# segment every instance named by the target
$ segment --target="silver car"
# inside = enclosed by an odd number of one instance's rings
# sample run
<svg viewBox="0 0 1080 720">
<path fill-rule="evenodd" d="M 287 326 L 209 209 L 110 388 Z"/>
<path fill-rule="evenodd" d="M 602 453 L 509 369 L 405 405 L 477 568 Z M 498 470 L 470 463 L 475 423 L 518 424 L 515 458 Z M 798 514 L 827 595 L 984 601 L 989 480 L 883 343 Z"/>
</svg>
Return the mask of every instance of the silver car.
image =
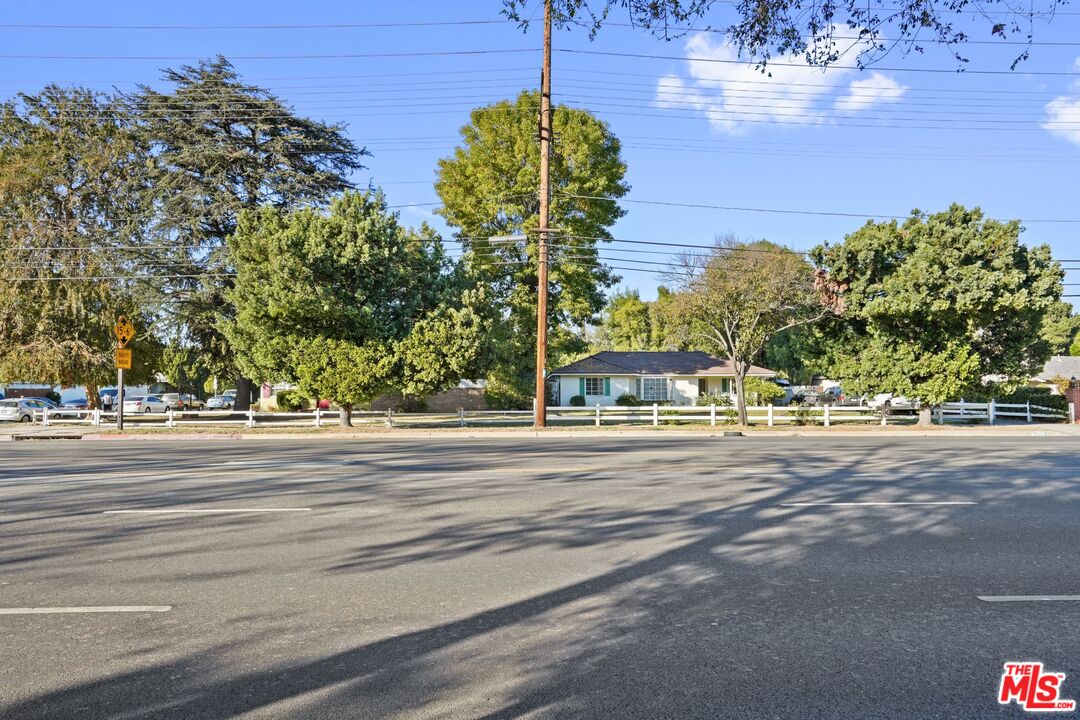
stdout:
<svg viewBox="0 0 1080 720">
<path fill-rule="evenodd" d="M 34 418 L 35 413 L 41 414 L 46 405 L 36 398 L 20 398 L 14 399 L 0 400 L 0 421 L 17 422 L 31 422 Z"/>
<path fill-rule="evenodd" d="M 147 396 L 141 396 L 125 397 L 123 405 L 123 410 L 125 414 L 139 413 L 162 413 L 167 412 L 167 404 L 161 400 L 158 396 L 151 395 Z"/>
</svg>

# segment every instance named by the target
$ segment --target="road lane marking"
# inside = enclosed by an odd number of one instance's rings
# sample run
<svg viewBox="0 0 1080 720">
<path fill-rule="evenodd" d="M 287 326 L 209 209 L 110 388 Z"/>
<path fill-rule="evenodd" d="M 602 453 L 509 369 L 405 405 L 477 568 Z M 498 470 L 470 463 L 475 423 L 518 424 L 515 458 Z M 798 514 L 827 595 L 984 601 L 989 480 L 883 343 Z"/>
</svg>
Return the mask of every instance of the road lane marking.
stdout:
<svg viewBox="0 0 1080 720">
<path fill-rule="evenodd" d="M 172 610 L 172 606 L 87 606 L 83 607 L 35 607 L 13 608 L 0 608 L 0 615 L 49 614 L 92 613 L 117 613 L 140 612 L 166 612 Z"/>
<path fill-rule="evenodd" d="M 939 501 L 935 502 L 907 501 L 900 501 L 896 502 L 815 502 L 793 503 L 780 503 L 784 507 L 838 506 L 845 507 L 874 506 L 898 506 L 921 505 L 928 505 L 932 506 L 941 505 L 947 506 L 952 505 L 976 505 L 975 501 Z"/>
<path fill-rule="evenodd" d="M 977 596 L 979 600 L 986 602 L 1036 602 L 1059 601 L 1080 601 L 1080 595 L 1017 595 L 1007 596 Z"/>
<path fill-rule="evenodd" d="M 274 513 L 297 512 L 307 512 L 312 508 L 236 508 L 202 509 L 169 508 L 167 509 L 128 509 L 103 511 L 103 514 L 194 514 L 198 513 L 207 514 L 250 513 Z"/>
</svg>

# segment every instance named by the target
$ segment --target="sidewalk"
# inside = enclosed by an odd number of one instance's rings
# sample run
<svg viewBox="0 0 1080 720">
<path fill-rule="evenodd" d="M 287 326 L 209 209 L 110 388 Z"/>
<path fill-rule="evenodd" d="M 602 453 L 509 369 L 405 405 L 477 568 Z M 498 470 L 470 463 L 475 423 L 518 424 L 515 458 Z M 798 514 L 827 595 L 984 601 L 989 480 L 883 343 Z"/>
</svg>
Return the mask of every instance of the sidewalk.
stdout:
<svg viewBox="0 0 1080 720">
<path fill-rule="evenodd" d="M 610 427 L 558 427 L 541 430 L 518 428 L 408 428 L 358 427 L 352 429 L 328 428 L 297 431 L 295 427 L 281 428 L 229 429 L 209 428 L 145 429 L 120 432 L 98 428 L 49 427 L 13 428 L 10 433 L 0 433 L 0 441 L 61 440 L 111 441 L 270 440 L 383 440 L 405 438 L 539 438 L 556 436 L 569 438 L 606 437 L 717 437 L 737 433 L 747 437 L 948 437 L 1080 437 L 1080 425 L 1054 424 L 1020 424 L 992 426 L 921 426 L 797 427 L 741 427 L 737 426 L 661 427 L 624 426 Z"/>
</svg>

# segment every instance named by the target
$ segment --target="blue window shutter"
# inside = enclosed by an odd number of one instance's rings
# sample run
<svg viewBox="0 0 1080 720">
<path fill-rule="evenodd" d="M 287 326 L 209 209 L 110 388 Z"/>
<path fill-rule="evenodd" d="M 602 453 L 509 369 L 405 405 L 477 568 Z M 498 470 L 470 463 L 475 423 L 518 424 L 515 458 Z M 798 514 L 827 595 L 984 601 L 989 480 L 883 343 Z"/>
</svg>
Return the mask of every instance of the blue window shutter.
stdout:
<svg viewBox="0 0 1080 720">
<path fill-rule="evenodd" d="M 585 388 L 585 377 L 579 377 L 579 395 L 584 396 L 586 395 Z"/>
<path fill-rule="evenodd" d="M 610 396 L 611 392 L 610 387 L 610 378 L 605 376 L 604 381 L 604 396 Z"/>
</svg>

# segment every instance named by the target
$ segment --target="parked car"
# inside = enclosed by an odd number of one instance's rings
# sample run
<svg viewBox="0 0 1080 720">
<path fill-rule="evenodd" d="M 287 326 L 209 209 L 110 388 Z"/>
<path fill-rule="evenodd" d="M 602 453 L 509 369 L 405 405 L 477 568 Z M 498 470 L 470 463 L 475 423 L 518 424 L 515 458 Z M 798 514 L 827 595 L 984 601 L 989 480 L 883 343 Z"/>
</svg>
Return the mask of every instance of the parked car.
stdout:
<svg viewBox="0 0 1080 720">
<path fill-rule="evenodd" d="M 223 395 L 232 398 L 234 402 L 237 395 L 237 389 L 231 389 L 224 391 Z"/>
<path fill-rule="evenodd" d="M 192 394 L 182 393 L 181 395 L 181 399 L 184 409 L 198 410 L 205 408 L 205 403 L 200 399 Z"/>
<path fill-rule="evenodd" d="M 34 418 L 34 412 L 40 413 L 45 406 L 41 401 L 41 398 L 16 398 L 12 399 L 0 400 L 0 421 L 17 422 L 31 422 Z"/>
<path fill-rule="evenodd" d="M 772 405 L 781 406 L 787 405 L 794 399 L 794 390 L 790 381 L 784 378 L 774 377 L 768 379 L 785 391 L 784 396 L 773 401 Z"/>
<path fill-rule="evenodd" d="M 50 416 L 54 415 L 58 417 L 80 418 L 85 416 L 85 412 L 89 407 L 88 399 L 82 398 L 64 402 L 54 411 L 50 412 Z"/>
<path fill-rule="evenodd" d="M 866 401 L 869 408 L 876 409 L 882 408 L 886 410 L 897 409 L 910 409 L 914 407 L 913 401 L 907 397 L 890 393 L 878 393 Z"/>
<path fill-rule="evenodd" d="M 168 406 L 163 402 L 159 396 L 141 396 L 125 397 L 123 405 L 123 409 L 124 413 L 162 413 L 167 411 Z"/>
<path fill-rule="evenodd" d="M 208 409 L 215 410 L 232 409 L 234 405 L 234 398 L 227 395 L 217 395 L 207 399 L 205 406 Z"/>
<path fill-rule="evenodd" d="M 170 392 L 166 393 L 162 393 L 156 396 L 166 405 L 165 410 L 167 411 L 171 409 L 176 410 L 183 410 L 184 406 L 181 394 L 179 393 Z"/>
</svg>

